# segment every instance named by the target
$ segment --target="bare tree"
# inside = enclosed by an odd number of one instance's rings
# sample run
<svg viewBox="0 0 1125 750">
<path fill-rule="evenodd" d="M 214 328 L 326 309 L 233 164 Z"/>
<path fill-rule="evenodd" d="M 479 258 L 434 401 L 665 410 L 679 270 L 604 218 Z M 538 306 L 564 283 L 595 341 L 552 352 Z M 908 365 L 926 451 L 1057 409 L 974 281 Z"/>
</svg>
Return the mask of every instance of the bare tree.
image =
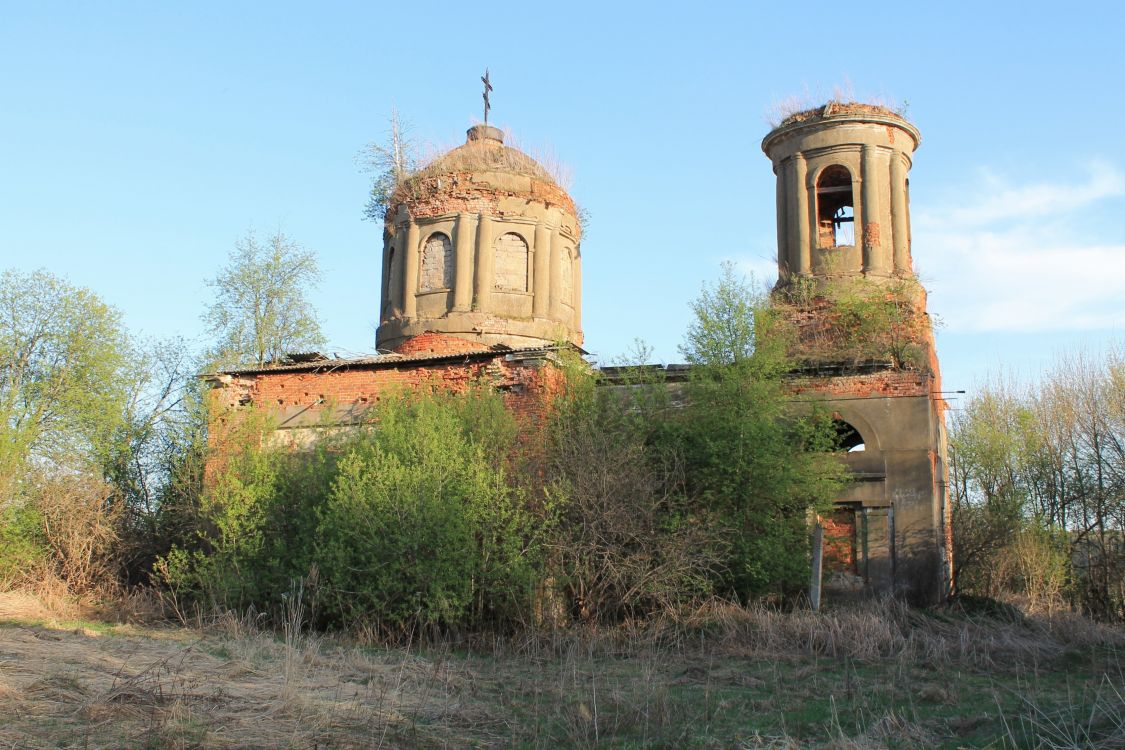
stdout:
<svg viewBox="0 0 1125 750">
<path fill-rule="evenodd" d="M 396 108 L 392 107 L 388 130 L 384 142 L 369 144 L 362 155 L 365 169 L 373 175 L 371 192 L 363 216 L 372 221 L 382 222 L 397 190 L 419 167 L 418 150 L 410 135 L 410 128 L 400 118 Z"/>
<path fill-rule="evenodd" d="M 1063 358 L 1036 388 L 1022 389 L 993 385 L 972 400 L 954 422 L 951 438 L 955 560 L 960 591 L 998 596 L 1013 594 L 1033 600 L 1044 590 L 1057 590 L 1056 579 L 1048 580 L 1041 573 L 1055 574 L 1051 565 L 1032 565 L 1040 573 L 1028 575 L 1029 565 L 1050 545 L 1060 550 L 1065 563 L 1071 601 L 1099 619 L 1125 619 L 1125 377 L 1120 354 L 1112 353 L 1100 362 L 1078 354 Z M 1023 572 L 1015 580 L 1009 572 L 1022 568 Z"/>
</svg>

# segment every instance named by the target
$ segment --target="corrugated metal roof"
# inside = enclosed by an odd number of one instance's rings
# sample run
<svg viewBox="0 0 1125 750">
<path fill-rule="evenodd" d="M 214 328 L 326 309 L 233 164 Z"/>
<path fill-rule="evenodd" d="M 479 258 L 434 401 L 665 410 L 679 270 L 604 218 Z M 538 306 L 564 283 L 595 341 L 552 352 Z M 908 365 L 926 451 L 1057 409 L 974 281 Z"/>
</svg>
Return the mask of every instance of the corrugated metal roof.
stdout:
<svg viewBox="0 0 1125 750">
<path fill-rule="evenodd" d="M 488 348 L 452 354 L 418 354 L 404 355 L 396 353 L 379 354 L 354 358 L 328 358 L 314 361 L 262 366 L 252 366 L 222 370 L 217 375 L 242 375 L 302 371 L 319 371 L 369 367 L 373 368 L 390 367 L 398 365 L 431 362 L 503 357 L 514 354 L 558 351 L 563 346 L 557 345 L 517 348 Z M 585 353 L 581 348 L 573 347 L 580 353 Z"/>
</svg>

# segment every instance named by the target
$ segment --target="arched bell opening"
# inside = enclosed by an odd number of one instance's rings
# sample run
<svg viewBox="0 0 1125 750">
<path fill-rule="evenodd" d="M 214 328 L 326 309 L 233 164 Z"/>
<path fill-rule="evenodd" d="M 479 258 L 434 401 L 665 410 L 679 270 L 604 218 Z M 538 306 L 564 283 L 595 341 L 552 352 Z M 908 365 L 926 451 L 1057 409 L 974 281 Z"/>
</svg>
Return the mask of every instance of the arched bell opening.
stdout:
<svg viewBox="0 0 1125 750">
<path fill-rule="evenodd" d="M 846 166 L 834 165 L 824 169 L 818 177 L 816 190 L 817 210 L 817 246 L 821 248 L 855 246 L 854 207 L 852 176 Z"/>
</svg>

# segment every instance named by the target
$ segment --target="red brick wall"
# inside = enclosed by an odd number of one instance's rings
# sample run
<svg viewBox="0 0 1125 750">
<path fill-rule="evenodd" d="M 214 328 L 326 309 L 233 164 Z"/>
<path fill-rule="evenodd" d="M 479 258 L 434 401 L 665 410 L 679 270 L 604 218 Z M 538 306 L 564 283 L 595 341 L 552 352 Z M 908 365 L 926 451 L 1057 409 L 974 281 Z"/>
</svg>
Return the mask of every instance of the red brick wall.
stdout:
<svg viewBox="0 0 1125 750">
<path fill-rule="evenodd" d="M 505 361 L 503 354 L 498 353 L 494 358 L 464 362 L 429 362 L 407 363 L 391 368 L 384 367 L 344 366 L 313 371 L 288 371 L 257 373 L 238 377 L 227 387 L 215 389 L 216 406 L 235 407 L 246 402 L 267 409 L 290 406 L 314 406 L 329 400 L 337 405 L 376 403 L 384 394 L 430 386 L 462 392 L 476 383 L 484 382 L 502 390 L 505 401 L 516 413 L 529 414 L 541 412 L 545 398 L 557 390 L 559 377 L 556 368 L 549 364 Z"/>
<path fill-rule="evenodd" d="M 233 424 L 231 416 L 252 405 L 264 410 L 290 413 L 308 407 L 304 426 L 315 426 L 320 409 L 355 407 L 352 414 L 361 413 L 385 396 L 400 392 L 428 388 L 462 392 L 480 383 L 499 389 L 506 405 L 516 416 L 529 439 L 539 427 L 552 399 L 564 386 L 564 377 L 560 369 L 548 360 L 507 360 L 504 353 L 498 352 L 491 357 L 439 362 L 404 362 L 391 367 L 344 363 L 320 367 L 316 370 L 263 372 L 234 376 L 229 383 L 214 388 L 211 393 L 212 412 L 210 438 L 213 447 L 218 446 Z M 455 337 L 436 336 L 428 340 L 432 346 L 457 346 Z"/>
<path fill-rule="evenodd" d="M 886 370 L 871 373 L 848 375 L 812 376 L 794 378 L 789 384 L 792 394 L 811 393 L 850 397 L 877 397 L 928 396 L 934 388 L 935 378 L 929 373 L 912 370 Z"/>
<path fill-rule="evenodd" d="M 441 355 L 483 351 L 488 348 L 479 341 L 473 341 L 450 335 L 431 332 L 427 332 L 409 338 L 396 347 L 395 352 L 406 355 L 429 354 Z"/>
<path fill-rule="evenodd" d="M 842 572 L 857 573 L 856 560 L 856 514 L 852 508 L 839 508 L 830 515 L 821 517 L 821 524 L 824 530 L 824 571 L 829 572 Z"/>
<path fill-rule="evenodd" d="M 576 216 L 576 209 L 572 199 L 559 186 L 529 175 L 531 193 L 500 190 L 488 182 L 486 176 L 476 180 L 472 172 L 447 172 L 435 175 L 418 177 L 410 181 L 408 192 L 396 194 L 390 212 L 396 211 L 399 202 L 405 202 L 414 218 L 432 217 L 455 212 L 484 213 L 495 216 L 501 215 L 499 204 L 502 199 L 510 197 L 535 200 L 550 206 L 559 206 L 572 215 Z"/>
</svg>

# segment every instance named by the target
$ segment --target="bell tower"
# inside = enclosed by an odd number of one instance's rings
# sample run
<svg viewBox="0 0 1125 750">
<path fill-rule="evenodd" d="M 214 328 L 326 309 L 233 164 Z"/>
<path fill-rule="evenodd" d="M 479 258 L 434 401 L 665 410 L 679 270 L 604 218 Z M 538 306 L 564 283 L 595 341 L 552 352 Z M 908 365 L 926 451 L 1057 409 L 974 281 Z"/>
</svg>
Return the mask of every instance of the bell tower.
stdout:
<svg viewBox="0 0 1125 750">
<path fill-rule="evenodd" d="M 940 602 L 947 595 L 951 572 L 950 511 L 947 498 L 946 437 L 940 375 L 925 292 L 914 276 L 911 252 L 908 175 L 920 132 L 897 113 L 876 105 L 830 102 L 824 106 L 791 115 L 763 138 L 762 149 L 772 161 L 777 187 L 778 282 L 772 298 L 792 336 L 791 355 L 796 364 L 790 381 L 796 407 L 812 402 L 833 417 L 839 437 L 840 458 L 854 479 L 836 503 L 834 513 L 820 519 L 835 555 L 824 591 L 900 593 L 917 602 Z"/>
<path fill-rule="evenodd" d="M 777 184 L 778 274 L 783 284 L 800 275 L 819 279 L 860 276 L 873 281 L 913 277 L 910 243 L 908 174 L 914 152 L 920 142 L 919 130 L 899 115 L 881 106 L 831 102 L 825 106 L 790 116 L 766 136 L 761 147 L 772 162 Z"/>
</svg>

